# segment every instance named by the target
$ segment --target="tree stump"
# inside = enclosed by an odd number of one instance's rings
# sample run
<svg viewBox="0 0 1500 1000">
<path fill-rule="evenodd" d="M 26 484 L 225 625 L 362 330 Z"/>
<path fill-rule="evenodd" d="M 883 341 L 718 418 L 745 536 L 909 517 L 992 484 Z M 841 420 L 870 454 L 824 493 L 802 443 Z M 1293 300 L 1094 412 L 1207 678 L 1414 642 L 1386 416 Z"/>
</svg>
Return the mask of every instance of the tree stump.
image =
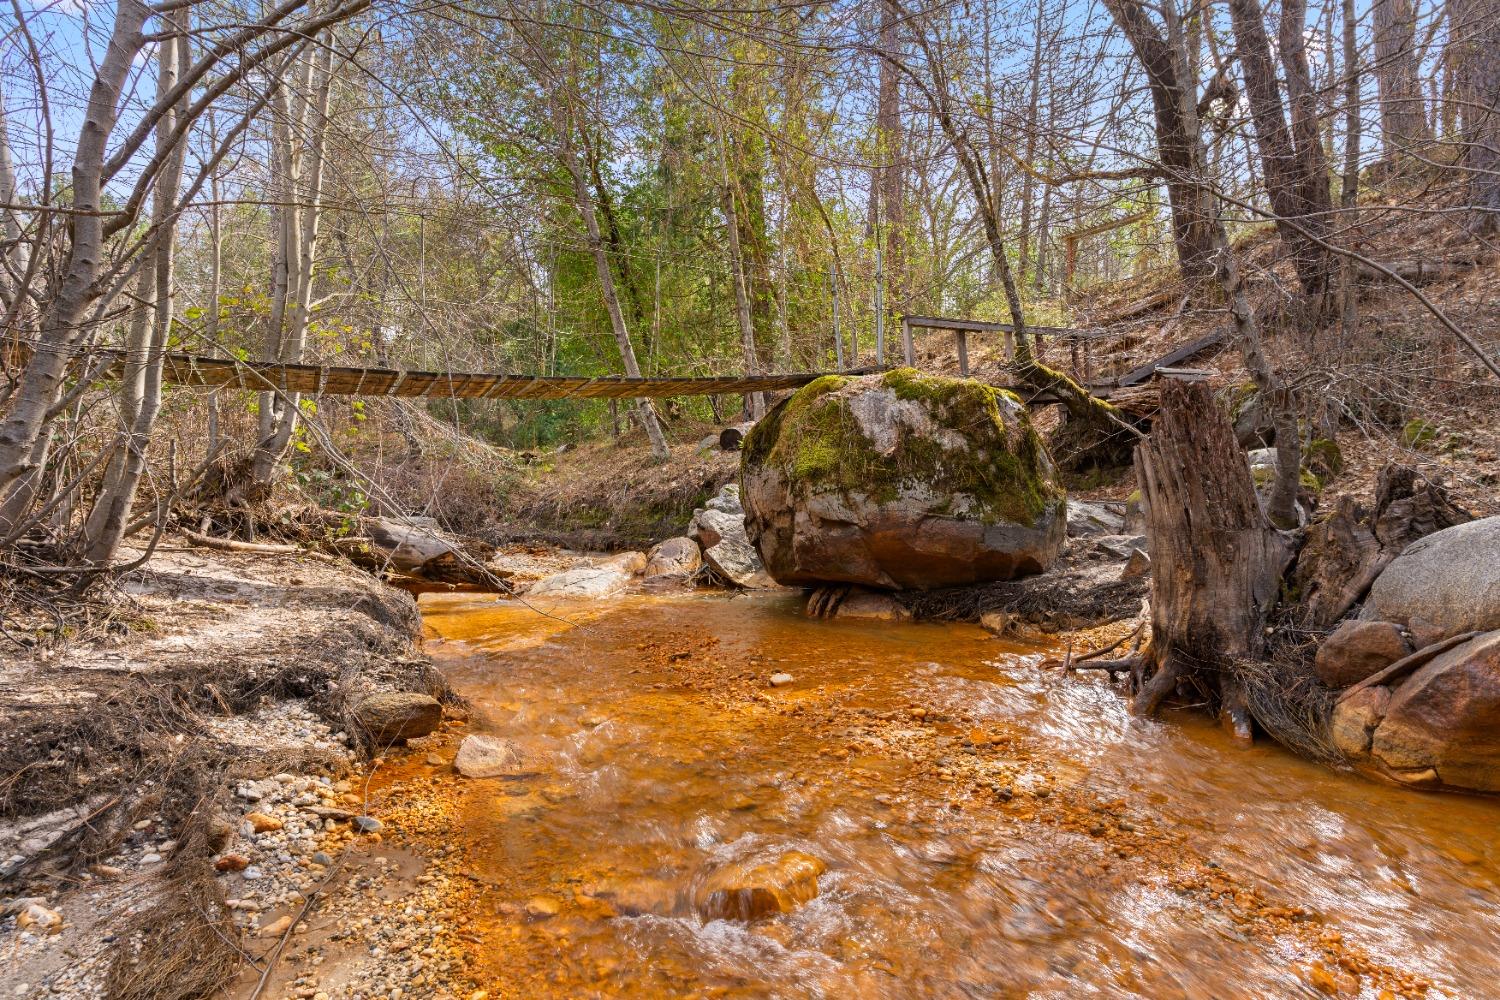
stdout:
<svg viewBox="0 0 1500 1000">
<path fill-rule="evenodd" d="M 1146 511 L 1153 588 L 1152 641 L 1132 670 L 1138 686 L 1131 709 L 1149 715 L 1181 685 L 1194 685 L 1218 704 L 1221 718 L 1238 739 L 1249 741 L 1251 733 L 1246 698 L 1229 666 L 1236 660 L 1264 656 L 1266 618 L 1278 598 L 1283 573 L 1293 554 L 1293 544 L 1268 522 L 1257 499 L 1247 463 L 1226 416 L 1206 383 L 1167 381 L 1162 390 L 1162 409 L 1150 437 L 1136 449 L 1134 461 Z"/>
</svg>

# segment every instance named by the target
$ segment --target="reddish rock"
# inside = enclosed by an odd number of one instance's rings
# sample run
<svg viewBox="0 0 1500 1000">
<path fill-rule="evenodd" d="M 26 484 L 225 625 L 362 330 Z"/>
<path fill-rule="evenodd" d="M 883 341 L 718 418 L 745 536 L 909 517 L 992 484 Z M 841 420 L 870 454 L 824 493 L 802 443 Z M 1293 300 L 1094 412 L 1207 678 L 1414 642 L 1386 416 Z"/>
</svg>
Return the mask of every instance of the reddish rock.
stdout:
<svg viewBox="0 0 1500 1000">
<path fill-rule="evenodd" d="M 1411 652 L 1397 625 L 1387 622 L 1346 621 L 1324 640 L 1316 655 L 1315 671 L 1320 681 L 1331 688 L 1344 688 L 1360 682 L 1407 655 Z"/>
<path fill-rule="evenodd" d="M 754 920 L 771 915 L 787 913 L 816 897 L 819 891 L 817 879 L 826 869 L 826 863 L 801 851 L 788 851 L 772 859 L 757 862 L 753 860 L 729 863 L 712 872 L 697 888 L 694 894 L 694 906 L 705 919 Z"/>
<path fill-rule="evenodd" d="M 1331 733 L 1335 747 L 1350 760 L 1357 760 L 1368 754 L 1371 745 L 1373 732 L 1383 719 L 1389 707 L 1391 691 L 1386 686 L 1374 685 L 1352 693 L 1337 703 L 1332 716 Z"/>
<path fill-rule="evenodd" d="M 1385 772 L 1404 783 L 1440 786 L 1486 792 L 1500 792 L 1500 630 L 1485 633 L 1434 658 L 1396 688 L 1371 741 L 1370 754 Z"/>
<path fill-rule="evenodd" d="M 255 833 L 262 833 L 280 830 L 283 828 L 283 821 L 278 818 L 259 812 L 253 812 L 246 815 L 245 819 Z"/>
<path fill-rule="evenodd" d="M 216 870 L 222 872 L 239 872 L 245 870 L 249 865 L 249 859 L 243 855 L 233 854 L 225 854 L 217 859 L 214 864 Z"/>
</svg>

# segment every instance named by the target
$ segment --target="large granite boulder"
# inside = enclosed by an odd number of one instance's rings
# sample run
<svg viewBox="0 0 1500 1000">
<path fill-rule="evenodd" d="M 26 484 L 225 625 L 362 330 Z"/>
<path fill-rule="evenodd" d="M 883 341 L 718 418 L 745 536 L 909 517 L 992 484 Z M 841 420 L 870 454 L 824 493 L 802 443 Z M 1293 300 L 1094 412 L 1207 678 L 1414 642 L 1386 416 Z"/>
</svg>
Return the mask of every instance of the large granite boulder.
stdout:
<svg viewBox="0 0 1500 1000">
<path fill-rule="evenodd" d="M 1382 571 L 1374 583 L 1360 615 L 1362 619 L 1394 622 L 1409 628 L 1420 647 L 1463 632 L 1500 629 L 1500 517 L 1490 517 L 1450 526 L 1413 542 Z"/>
<path fill-rule="evenodd" d="M 804 387 L 761 419 L 744 442 L 741 476 L 746 528 L 772 578 L 783 584 L 851 583 L 887 589 L 924 589 L 1006 579 L 1043 572 L 1057 556 L 1066 536 L 1066 502 L 1051 460 L 1022 403 L 1011 394 L 974 381 L 950 379 L 901 369 L 867 377 L 825 376 Z"/>
<path fill-rule="evenodd" d="M 1125 518 L 1124 513 L 1104 504 L 1084 501 L 1070 500 L 1067 506 L 1067 536 L 1073 538 L 1119 535 L 1125 531 Z"/>
<path fill-rule="evenodd" d="M 1377 684 L 1353 691 L 1336 706 L 1332 722 L 1334 742 L 1354 762 L 1369 765 L 1400 782 L 1423 787 L 1441 787 L 1493 793 L 1500 792 L 1500 631 L 1487 632 L 1436 656 L 1392 689 Z"/>
</svg>

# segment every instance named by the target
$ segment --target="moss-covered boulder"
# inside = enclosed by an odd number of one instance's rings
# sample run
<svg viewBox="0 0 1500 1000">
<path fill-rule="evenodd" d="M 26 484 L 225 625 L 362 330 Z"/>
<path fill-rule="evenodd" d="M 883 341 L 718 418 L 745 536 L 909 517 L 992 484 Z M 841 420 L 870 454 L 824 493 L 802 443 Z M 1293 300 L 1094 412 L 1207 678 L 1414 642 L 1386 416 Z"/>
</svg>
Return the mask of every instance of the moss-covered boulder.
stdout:
<svg viewBox="0 0 1500 1000">
<path fill-rule="evenodd" d="M 1066 538 L 1065 493 L 1056 480 L 1054 466 L 1022 403 L 1011 394 L 974 381 L 950 379 L 899 369 L 865 377 L 825 376 L 802 388 L 759 422 L 744 442 L 741 475 L 746 527 L 770 575 L 782 584 L 850 583 L 883 588 L 922 589 L 1008 579 L 1044 571 L 1056 557 Z"/>
</svg>

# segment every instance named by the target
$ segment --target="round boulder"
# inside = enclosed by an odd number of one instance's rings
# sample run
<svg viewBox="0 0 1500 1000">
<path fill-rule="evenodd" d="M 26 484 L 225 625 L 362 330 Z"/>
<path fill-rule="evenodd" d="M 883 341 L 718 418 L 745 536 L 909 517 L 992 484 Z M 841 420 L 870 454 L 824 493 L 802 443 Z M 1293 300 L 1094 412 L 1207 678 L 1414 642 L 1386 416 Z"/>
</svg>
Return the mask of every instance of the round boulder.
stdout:
<svg viewBox="0 0 1500 1000">
<path fill-rule="evenodd" d="M 741 472 L 745 526 L 771 577 L 783 584 L 851 583 L 886 589 L 924 589 L 1006 579 L 1043 572 L 1057 556 L 1066 538 L 1066 495 L 1056 480 L 1055 468 L 1022 403 L 1011 394 L 978 382 L 924 375 L 910 368 L 862 377 L 827 375 L 805 386 L 762 419 L 744 441 Z"/>
<path fill-rule="evenodd" d="M 1410 544 L 1376 579 L 1360 616 L 1363 620 L 1382 620 L 1404 625 L 1413 633 L 1419 647 L 1465 632 L 1500 629 L 1500 516 L 1471 521 L 1440 530 Z"/>
<path fill-rule="evenodd" d="M 1345 621 L 1324 641 L 1316 653 L 1315 671 L 1320 681 L 1328 687 L 1341 688 L 1356 684 L 1411 653 L 1399 627 L 1389 622 L 1359 621 Z"/>
<path fill-rule="evenodd" d="M 663 576 L 689 576 L 697 571 L 702 564 L 702 556 L 698 543 L 691 538 L 685 537 L 674 537 L 659 543 L 650 550 L 644 573 L 648 579 Z"/>
<path fill-rule="evenodd" d="M 388 746 L 428 735 L 436 729 L 441 722 L 442 708 L 439 702 L 429 695 L 410 692 L 378 692 L 362 698 L 354 708 L 354 716 L 375 746 Z"/>
</svg>

